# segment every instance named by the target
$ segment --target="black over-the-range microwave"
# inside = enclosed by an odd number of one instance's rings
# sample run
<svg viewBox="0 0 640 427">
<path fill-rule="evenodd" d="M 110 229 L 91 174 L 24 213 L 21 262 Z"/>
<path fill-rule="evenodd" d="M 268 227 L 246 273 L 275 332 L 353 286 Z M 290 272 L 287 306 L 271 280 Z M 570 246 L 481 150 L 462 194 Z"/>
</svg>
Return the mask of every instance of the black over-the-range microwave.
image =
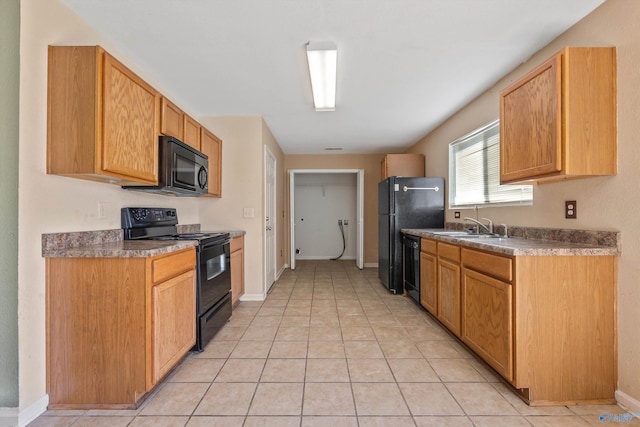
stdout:
<svg viewBox="0 0 640 427">
<path fill-rule="evenodd" d="M 176 196 L 199 196 L 208 193 L 208 156 L 171 136 L 159 136 L 159 170 L 157 186 L 123 186 L 124 189 L 157 193 Z"/>
</svg>

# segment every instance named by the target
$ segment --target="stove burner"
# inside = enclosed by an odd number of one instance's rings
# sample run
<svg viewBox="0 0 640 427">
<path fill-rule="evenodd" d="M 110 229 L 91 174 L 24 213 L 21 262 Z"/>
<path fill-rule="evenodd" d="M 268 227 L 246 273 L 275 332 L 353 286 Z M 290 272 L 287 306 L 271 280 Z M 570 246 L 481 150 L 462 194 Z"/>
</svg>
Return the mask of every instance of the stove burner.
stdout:
<svg viewBox="0 0 640 427">
<path fill-rule="evenodd" d="M 195 238 L 204 237 L 208 234 L 202 233 L 184 233 L 176 236 L 176 237 L 183 238 Z"/>
</svg>

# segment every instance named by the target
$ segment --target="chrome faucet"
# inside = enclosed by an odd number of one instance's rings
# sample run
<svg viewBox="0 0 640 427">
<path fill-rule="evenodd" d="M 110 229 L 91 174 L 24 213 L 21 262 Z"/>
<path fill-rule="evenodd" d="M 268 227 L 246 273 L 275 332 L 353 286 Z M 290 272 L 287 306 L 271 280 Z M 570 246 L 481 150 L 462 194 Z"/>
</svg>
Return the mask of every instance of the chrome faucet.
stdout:
<svg viewBox="0 0 640 427">
<path fill-rule="evenodd" d="M 479 227 L 478 226 L 478 233 L 476 234 L 480 234 L 480 227 L 484 228 L 488 234 L 493 234 L 493 223 L 490 219 L 486 218 L 481 218 L 484 220 L 488 221 L 488 225 L 483 224 L 483 223 L 478 220 L 469 217 L 465 217 L 464 220 L 467 220 L 476 223 Z"/>
</svg>

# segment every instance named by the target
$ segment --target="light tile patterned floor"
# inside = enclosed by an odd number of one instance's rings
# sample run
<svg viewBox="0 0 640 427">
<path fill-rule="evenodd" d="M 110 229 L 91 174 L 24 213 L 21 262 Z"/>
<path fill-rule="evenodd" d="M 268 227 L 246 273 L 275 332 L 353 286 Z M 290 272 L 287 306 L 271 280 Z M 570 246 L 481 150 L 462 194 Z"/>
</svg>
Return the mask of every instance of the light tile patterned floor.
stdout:
<svg viewBox="0 0 640 427">
<path fill-rule="evenodd" d="M 619 406 L 529 407 L 507 389 L 490 369 L 476 359 L 418 306 L 406 298 L 390 294 L 378 281 L 376 269 L 357 270 L 351 261 L 300 261 L 296 271 L 285 271 L 264 302 L 242 302 L 234 312 L 232 318 L 202 353 L 189 355 L 137 410 L 123 411 L 92 410 L 86 411 L 48 411 L 30 426 L 167 426 L 245 426 L 309 427 L 318 426 L 402 427 L 407 426 L 575 426 L 602 425 L 599 419 L 601 413 L 624 414 Z M 630 425 L 640 425 L 640 419 L 635 418 Z"/>
</svg>

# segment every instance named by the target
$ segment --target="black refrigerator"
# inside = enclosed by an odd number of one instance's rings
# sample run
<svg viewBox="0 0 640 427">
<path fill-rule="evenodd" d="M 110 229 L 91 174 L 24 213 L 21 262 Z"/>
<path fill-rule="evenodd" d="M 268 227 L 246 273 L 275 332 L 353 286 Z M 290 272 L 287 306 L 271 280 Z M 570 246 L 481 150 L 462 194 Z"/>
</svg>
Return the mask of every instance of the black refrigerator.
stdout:
<svg viewBox="0 0 640 427">
<path fill-rule="evenodd" d="M 378 261 L 379 277 L 381 281 L 391 292 L 398 294 L 403 292 L 402 261 L 403 248 L 400 230 L 408 228 L 444 228 L 444 177 L 391 177 L 379 183 L 378 205 L 379 223 L 378 232 L 379 236 Z"/>
</svg>

